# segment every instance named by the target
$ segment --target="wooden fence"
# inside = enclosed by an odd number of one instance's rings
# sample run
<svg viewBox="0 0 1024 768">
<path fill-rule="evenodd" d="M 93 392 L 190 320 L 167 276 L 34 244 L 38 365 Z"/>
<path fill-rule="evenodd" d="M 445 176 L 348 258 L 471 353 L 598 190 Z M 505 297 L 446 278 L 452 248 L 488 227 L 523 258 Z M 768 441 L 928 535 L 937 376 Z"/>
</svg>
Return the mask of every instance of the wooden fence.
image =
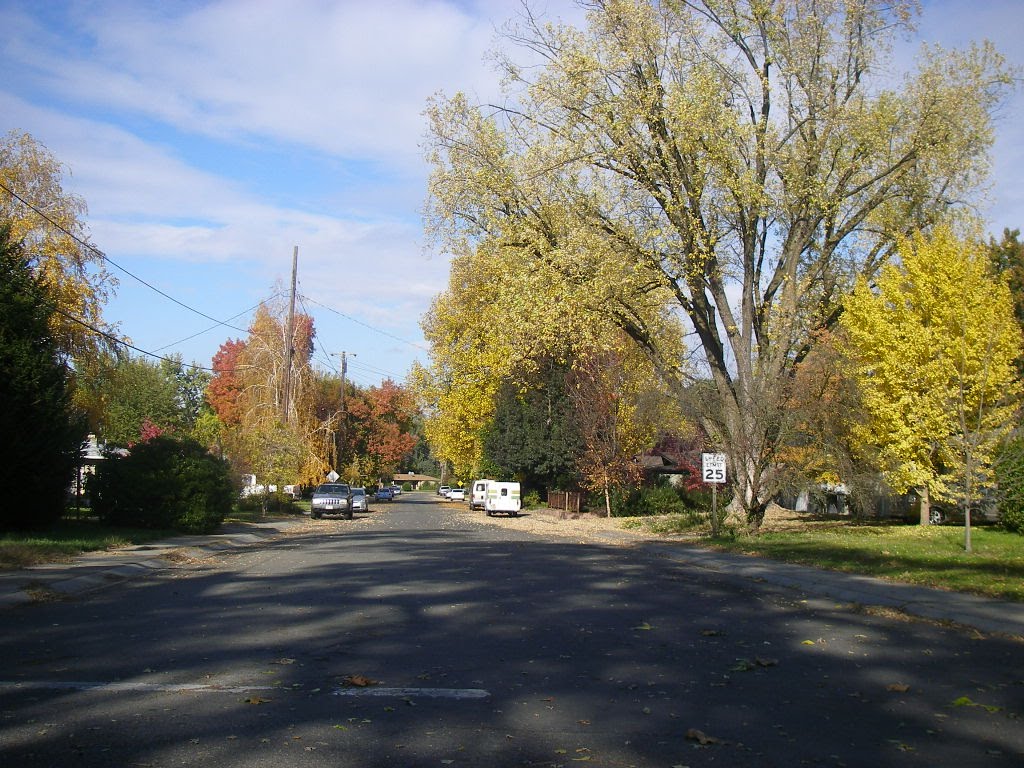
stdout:
<svg viewBox="0 0 1024 768">
<path fill-rule="evenodd" d="M 548 491 L 548 508 L 562 510 L 560 517 L 564 518 L 568 514 L 573 514 L 578 515 L 581 511 L 583 494 L 579 492 L 555 491 Z"/>
</svg>

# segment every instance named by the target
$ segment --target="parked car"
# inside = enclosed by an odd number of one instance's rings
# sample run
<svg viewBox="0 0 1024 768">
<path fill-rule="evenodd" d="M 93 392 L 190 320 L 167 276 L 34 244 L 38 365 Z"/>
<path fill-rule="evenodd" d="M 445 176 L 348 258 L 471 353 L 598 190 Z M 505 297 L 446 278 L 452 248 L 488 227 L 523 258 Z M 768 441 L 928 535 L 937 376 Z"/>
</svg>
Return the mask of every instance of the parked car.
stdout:
<svg viewBox="0 0 1024 768">
<path fill-rule="evenodd" d="M 930 505 L 929 514 L 930 523 L 934 525 L 951 524 L 963 525 L 965 521 L 963 508 L 959 505 L 946 502 L 934 502 Z M 982 525 L 998 523 L 1000 517 L 998 503 L 995 498 L 986 498 L 975 504 L 971 511 L 971 518 L 972 524 Z"/>
<path fill-rule="evenodd" d="M 325 514 L 341 514 L 348 519 L 352 519 L 353 515 L 351 487 L 347 484 L 339 483 L 326 483 L 317 487 L 314 491 L 311 502 L 311 518 L 318 519 Z"/>
<path fill-rule="evenodd" d="M 353 511 L 369 511 L 369 498 L 366 492 L 366 489 L 362 487 L 354 487 L 352 490 L 352 507 Z"/>
<path fill-rule="evenodd" d="M 402 491 L 402 486 L 395 484 L 390 486 L 394 496 L 401 495 Z"/>
<path fill-rule="evenodd" d="M 466 497 L 464 488 L 451 488 L 447 496 L 448 499 L 454 501 L 465 501 Z"/>
<path fill-rule="evenodd" d="M 394 497 L 394 493 L 390 487 L 380 487 L 375 494 L 375 499 L 378 501 L 391 501 Z"/>
<path fill-rule="evenodd" d="M 437 494 L 443 497 L 447 497 L 448 492 L 452 489 L 449 486 L 445 485 L 438 486 Z"/>
</svg>

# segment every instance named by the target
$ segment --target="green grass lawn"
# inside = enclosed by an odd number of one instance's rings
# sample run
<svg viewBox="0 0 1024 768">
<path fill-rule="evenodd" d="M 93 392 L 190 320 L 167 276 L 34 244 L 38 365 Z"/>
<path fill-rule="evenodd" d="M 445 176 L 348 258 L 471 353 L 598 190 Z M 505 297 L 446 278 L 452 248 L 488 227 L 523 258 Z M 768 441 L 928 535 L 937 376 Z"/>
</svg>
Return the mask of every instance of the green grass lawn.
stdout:
<svg viewBox="0 0 1024 768">
<path fill-rule="evenodd" d="M 898 581 L 984 595 L 1024 602 L 1024 536 L 989 527 L 972 528 L 972 553 L 964 551 L 964 528 L 955 526 L 878 525 L 832 524 L 828 525 L 809 525 L 805 528 L 774 532 L 713 542 L 719 548 L 840 571 L 870 575 Z"/>
<path fill-rule="evenodd" d="M 44 531 L 22 532 L 9 532 L 0 534 L 0 569 L 20 568 L 46 562 L 62 562 L 84 552 L 113 549 L 158 540 L 174 535 L 173 531 L 115 527 L 102 525 L 93 520 L 85 519 L 64 519 Z"/>
</svg>

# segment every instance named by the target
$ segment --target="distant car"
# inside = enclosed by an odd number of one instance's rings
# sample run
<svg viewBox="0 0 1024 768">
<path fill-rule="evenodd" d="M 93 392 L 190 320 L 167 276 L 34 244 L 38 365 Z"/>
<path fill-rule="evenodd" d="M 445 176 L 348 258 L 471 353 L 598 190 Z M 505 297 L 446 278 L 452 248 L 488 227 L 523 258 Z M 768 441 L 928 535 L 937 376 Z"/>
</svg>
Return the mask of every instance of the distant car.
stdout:
<svg viewBox="0 0 1024 768">
<path fill-rule="evenodd" d="M 351 487 L 347 484 L 339 483 L 326 483 L 317 487 L 312 495 L 310 516 L 314 519 L 319 519 L 325 514 L 341 514 L 348 519 L 352 519 L 353 515 Z"/>
<path fill-rule="evenodd" d="M 401 495 L 402 491 L 402 487 L 396 484 L 391 486 L 391 489 L 395 497 L 396 496 Z"/>
<path fill-rule="evenodd" d="M 369 499 L 364 487 L 356 487 L 352 489 L 352 511 L 369 511 Z"/>
<path fill-rule="evenodd" d="M 465 501 L 466 495 L 464 488 L 454 488 L 449 491 L 447 498 L 453 501 Z"/>
<path fill-rule="evenodd" d="M 447 497 L 447 496 L 451 489 L 448 485 L 443 485 L 439 487 L 437 493 L 443 497 Z"/>
<path fill-rule="evenodd" d="M 391 501 L 394 497 L 394 493 L 390 487 L 382 487 L 377 490 L 375 494 L 375 499 L 378 501 Z"/>
</svg>

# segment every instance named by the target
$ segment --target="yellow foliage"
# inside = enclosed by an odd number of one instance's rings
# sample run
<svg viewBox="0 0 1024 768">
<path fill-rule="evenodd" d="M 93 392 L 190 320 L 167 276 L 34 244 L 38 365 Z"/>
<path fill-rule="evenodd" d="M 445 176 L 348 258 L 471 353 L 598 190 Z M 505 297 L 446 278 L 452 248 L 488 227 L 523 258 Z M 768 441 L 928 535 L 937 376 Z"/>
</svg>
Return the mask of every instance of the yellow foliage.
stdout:
<svg viewBox="0 0 1024 768">
<path fill-rule="evenodd" d="M 1011 416 L 1021 387 L 1015 376 L 1014 362 L 1021 350 L 1021 332 L 1014 318 L 1009 288 L 991 274 L 981 242 L 956 237 L 948 227 L 939 228 L 930 236 L 921 234 L 899 241 L 899 263 L 884 267 L 873 287 L 862 279 L 845 303 L 842 324 L 848 335 L 847 351 L 852 362 L 867 419 L 855 428 L 855 438 L 863 445 L 876 447 L 889 484 L 898 491 L 926 487 L 935 498 L 949 497 L 953 481 L 961 482 L 967 472 L 991 466 L 995 446 L 1012 424 Z"/>
<path fill-rule="evenodd" d="M 0 138 L 0 181 L 6 189 L 0 191 L 0 218 L 11 223 L 13 240 L 24 243 L 24 249 L 36 273 L 47 287 L 59 311 L 51 316 L 51 325 L 61 347 L 79 366 L 94 361 L 100 349 L 106 348 L 104 339 L 69 317 L 73 317 L 104 330 L 102 306 L 118 282 L 106 269 L 102 256 L 78 241 L 89 242 L 84 220 L 87 210 L 84 200 L 62 189 L 62 177 L 66 169 L 48 150 L 29 135 L 13 131 Z"/>
</svg>

